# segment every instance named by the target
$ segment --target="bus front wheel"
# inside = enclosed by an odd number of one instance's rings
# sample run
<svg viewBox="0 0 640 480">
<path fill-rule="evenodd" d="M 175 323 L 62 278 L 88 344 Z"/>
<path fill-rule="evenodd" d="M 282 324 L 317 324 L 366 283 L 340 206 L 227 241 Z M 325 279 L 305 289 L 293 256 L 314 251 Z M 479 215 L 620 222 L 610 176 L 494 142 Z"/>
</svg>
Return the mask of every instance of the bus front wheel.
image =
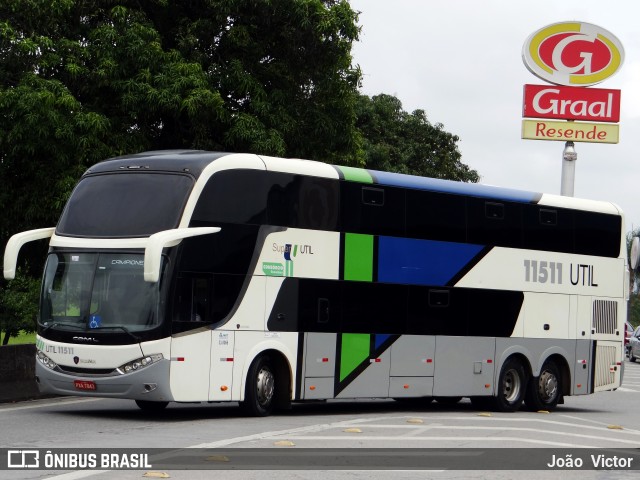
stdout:
<svg viewBox="0 0 640 480">
<path fill-rule="evenodd" d="M 267 356 L 261 356 L 253 362 L 249 370 L 247 377 L 245 393 L 245 400 L 240 404 L 245 413 L 252 416 L 267 416 L 271 414 L 274 408 L 275 403 L 276 381 L 275 371 L 269 357 Z"/>
<path fill-rule="evenodd" d="M 542 367 L 539 376 L 531 378 L 527 390 L 525 398 L 525 402 L 528 408 L 535 411 L 542 410 L 549 410 L 556 407 L 561 397 L 562 388 L 561 377 L 557 365 L 552 360 L 546 360 Z"/>
</svg>

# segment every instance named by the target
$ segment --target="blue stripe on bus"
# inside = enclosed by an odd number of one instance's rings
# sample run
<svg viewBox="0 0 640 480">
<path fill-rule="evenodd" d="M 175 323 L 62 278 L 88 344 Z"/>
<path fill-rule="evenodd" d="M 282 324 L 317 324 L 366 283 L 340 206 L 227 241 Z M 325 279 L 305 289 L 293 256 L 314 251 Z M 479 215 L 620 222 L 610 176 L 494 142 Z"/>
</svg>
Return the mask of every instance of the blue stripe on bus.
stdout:
<svg viewBox="0 0 640 480">
<path fill-rule="evenodd" d="M 485 185 L 474 183 L 469 183 L 424 177 L 414 176 L 403 174 L 368 170 L 375 182 L 381 185 L 391 186 L 455 194 L 468 195 L 478 197 L 525 203 L 538 203 L 542 194 L 538 193 Z"/>
<path fill-rule="evenodd" d="M 378 281 L 380 282 L 421 285 L 444 286 L 483 250 L 484 246 L 472 244 L 379 236 L 378 241 Z"/>
<path fill-rule="evenodd" d="M 375 334 L 374 337 L 374 347 L 376 350 L 380 348 L 391 336 L 390 334 Z"/>
</svg>

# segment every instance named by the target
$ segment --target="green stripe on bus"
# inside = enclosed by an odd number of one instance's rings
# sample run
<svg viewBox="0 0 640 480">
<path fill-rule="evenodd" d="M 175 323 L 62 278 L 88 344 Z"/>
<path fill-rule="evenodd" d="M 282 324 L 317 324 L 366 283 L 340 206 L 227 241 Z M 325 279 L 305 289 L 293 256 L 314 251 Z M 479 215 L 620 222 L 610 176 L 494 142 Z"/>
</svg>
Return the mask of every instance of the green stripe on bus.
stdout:
<svg viewBox="0 0 640 480">
<path fill-rule="evenodd" d="M 373 179 L 371 175 L 367 170 L 358 168 L 342 166 L 337 166 L 343 175 L 345 180 L 363 183 L 374 184 Z"/>
<path fill-rule="evenodd" d="M 370 356 L 370 334 L 352 334 L 346 333 L 342 335 L 340 369 L 340 381 L 342 381 Z"/>
<path fill-rule="evenodd" d="M 373 281 L 373 263 L 374 237 L 370 235 L 345 233 L 345 240 L 344 265 L 344 279 L 358 281 Z"/>
</svg>

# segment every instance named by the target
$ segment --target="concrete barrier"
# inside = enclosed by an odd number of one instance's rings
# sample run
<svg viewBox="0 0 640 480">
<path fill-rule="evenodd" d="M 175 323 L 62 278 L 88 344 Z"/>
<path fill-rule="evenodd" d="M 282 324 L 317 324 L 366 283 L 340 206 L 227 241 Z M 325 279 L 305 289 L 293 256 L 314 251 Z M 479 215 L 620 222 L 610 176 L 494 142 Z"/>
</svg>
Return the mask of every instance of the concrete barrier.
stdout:
<svg viewBox="0 0 640 480">
<path fill-rule="evenodd" d="M 0 402 L 6 402 L 19 401 L 45 397 L 39 393 L 35 378 L 35 359 L 36 349 L 34 344 L 26 344 L 22 345 L 14 345 L 0 346 Z"/>
</svg>

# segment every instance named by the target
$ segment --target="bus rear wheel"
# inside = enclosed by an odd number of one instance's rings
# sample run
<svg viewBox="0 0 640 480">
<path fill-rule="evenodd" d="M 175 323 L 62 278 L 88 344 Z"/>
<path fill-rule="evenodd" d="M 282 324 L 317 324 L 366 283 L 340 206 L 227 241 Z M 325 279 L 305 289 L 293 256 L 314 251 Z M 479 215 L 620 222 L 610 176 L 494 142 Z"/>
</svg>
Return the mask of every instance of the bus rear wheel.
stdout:
<svg viewBox="0 0 640 480">
<path fill-rule="evenodd" d="M 273 412 L 275 404 L 276 380 L 275 371 L 269 356 L 261 356 L 252 363 L 247 376 L 245 395 L 245 399 L 240 405 L 245 413 L 252 416 L 268 416 Z"/>
<path fill-rule="evenodd" d="M 152 412 L 158 412 L 164 410 L 167 406 L 169 402 L 159 401 L 135 400 L 136 405 L 142 410 Z"/>
<path fill-rule="evenodd" d="M 562 388 L 561 377 L 556 363 L 550 360 L 546 360 L 542 367 L 539 376 L 531 378 L 527 390 L 525 398 L 525 402 L 528 408 L 535 411 L 542 410 L 549 410 L 556 407 L 561 397 Z"/>
<path fill-rule="evenodd" d="M 524 368 L 521 362 L 515 358 L 510 358 L 504 364 L 501 370 L 497 387 L 497 396 L 493 398 L 492 402 L 495 410 L 505 412 L 512 412 L 518 410 L 523 403 L 527 384 L 527 376 Z"/>
</svg>

